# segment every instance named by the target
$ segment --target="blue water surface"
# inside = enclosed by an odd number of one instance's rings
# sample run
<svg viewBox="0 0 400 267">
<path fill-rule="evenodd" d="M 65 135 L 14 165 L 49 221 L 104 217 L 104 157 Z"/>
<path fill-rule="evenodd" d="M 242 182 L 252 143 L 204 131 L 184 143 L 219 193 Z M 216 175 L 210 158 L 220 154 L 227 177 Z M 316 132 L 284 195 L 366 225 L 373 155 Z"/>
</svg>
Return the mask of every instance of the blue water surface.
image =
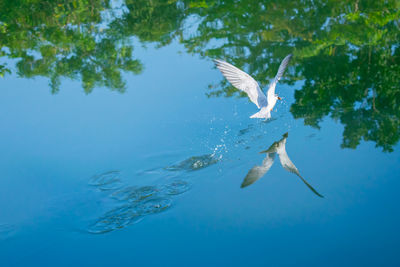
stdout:
<svg viewBox="0 0 400 267">
<path fill-rule="evenodd" d="M 301 88 L 302 80 L 292 85 L 278 84 L 277 91 L 285 100 L 278 103 L 269 122 L 248 119 L 258 109 L 245 98 L 208 98 L 205 93 L 209 84 L 219 82 L 221 75 L 210 60 L 179 52 L 184 50 L 179 43 L 156 49 L 151 45 L 134 51 L 145 67 L 141 75 L 124 75 L 128 85 L 124 94 L 98 87 L 87 96 L 78 81 L 63 80 L 58 95 L 50 94 L 46 78 L 20 79 L 14 74 L 1 80 L 0 101 L 0 171 L 0 266 L 272 266 L 365 266 L 398 266 L 399 214 L 400 159 L 398 144 L 392 153 L 383 152 L 372 142 L 362 141 L 356 149 L 341 149 L 343 125 L 328 118 L 322 122 L 320 130 L 303 125 L 303 119 L 295 120 L 289 111 L 295 90 Z M 241 182 L 252 167 L 261 164 L 266 154 L 260 153 L 287 132 L 288 136 L 286 145 L 287 153 L 302 175 L 324 198 L 318 197 L 294 174 L 288 172 L 281 167 L 278 158 L 267 174 L 250 186 L 241 189 Z M 129 219 L 109 212 L 122 207 L 136 215 Z M 134 201 L 120 196 L 123 189 L 136 194 Z M 112 172 L 99 183 L 99 176 Z M 138 188 L 149 190 L 139 195 Z M 95 225 L 103 219 L 106 223 Z"/>
</svg>

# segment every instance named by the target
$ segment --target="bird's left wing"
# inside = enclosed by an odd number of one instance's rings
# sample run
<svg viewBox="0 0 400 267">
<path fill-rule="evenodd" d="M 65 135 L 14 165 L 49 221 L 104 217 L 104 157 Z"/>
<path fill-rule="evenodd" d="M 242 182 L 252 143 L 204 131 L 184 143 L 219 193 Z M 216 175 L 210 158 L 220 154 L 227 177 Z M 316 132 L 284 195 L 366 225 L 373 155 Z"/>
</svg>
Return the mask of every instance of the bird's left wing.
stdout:
<svg viewBox="0 0 400 267">
<path fill-rule="evenodd" d="M 273 96 L 275 93 L 275 89 L 276 85 L 283 75 L 292 57 L 292 54 L 289 54 L 283 59 L 280 65 L 277 73 L 274 79 L 271 83 L 270 85 L 267 93 L 268 97 Z"/>
<path fill-rule="evenodd" d="M 236 67 L 224 61 L 220 60 L 213 60 L 217 67 L 228 81 L 236 88 L 247 93 L 248 96 L 253 103 L 257 105 L 258 108 L 260 108 L 267 105 L 267 98 L 261 90 L 257 82 L 248 74 Z"/>
</svg>

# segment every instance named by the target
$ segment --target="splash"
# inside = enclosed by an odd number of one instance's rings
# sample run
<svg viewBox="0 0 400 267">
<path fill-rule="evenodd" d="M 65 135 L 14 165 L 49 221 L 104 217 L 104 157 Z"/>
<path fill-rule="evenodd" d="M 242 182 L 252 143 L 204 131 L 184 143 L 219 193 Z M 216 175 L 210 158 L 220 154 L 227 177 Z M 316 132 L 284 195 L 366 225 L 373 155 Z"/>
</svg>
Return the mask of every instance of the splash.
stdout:
<svg viewBox="0 0 400 267">
<path fill-rule="evenodd" d="M 166 167 L 165 169 L 171 171 L 194 171 L 202 169 L 210 166 L 217 163 L 221 160 L 222 156 L 217 156 L 217 150 L 213 150 L 215 151 L 211 154 L 207 154 L 199 156 L 193 156 L 174 165 Z"/>
</svg>

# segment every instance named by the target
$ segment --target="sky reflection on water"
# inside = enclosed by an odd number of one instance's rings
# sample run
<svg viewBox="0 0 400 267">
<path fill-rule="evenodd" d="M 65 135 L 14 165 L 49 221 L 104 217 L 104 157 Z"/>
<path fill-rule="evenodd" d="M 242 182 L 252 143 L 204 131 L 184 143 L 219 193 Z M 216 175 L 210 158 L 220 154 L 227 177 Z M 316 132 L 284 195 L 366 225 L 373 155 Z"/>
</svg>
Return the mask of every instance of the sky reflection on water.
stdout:
<svg viewBox="0 0 400 267">
<path fill-rule="evenodd" d="M 0 16 L 1 73 L 0 107 L 1 139 L 0 170 L 0 265 L 5 266 L 62 266 L 81 265 L 220 266 L 288 265 L 313 266 L 398 265 L 399 214 L 397 189 L 400 185 L 399 118 L 399 13 L 396 1 L 323 3 L 243 1 L 238 2 L 148 1 L 126 1 L 116 8 L 102 1 L 91 1 L 90 10 L 85 0 L 78 0 L 66 5 L 55 1 L 3 1 L 0 5 L 3 11 Z M 293 63 L 276 89 L 285 101 L 278 103 L 269 122 L 248 119 L 256 107 L 226 83 L 211 62 L 211 58 L 222 58 L 251 73 L 263 84 L 273 77 L 282 58 L 289 53 L 294 53 Z M 320 199 L 283 168 L 272 167 L 262 179 L 244 189 L 240 188 L 244 178 L 264 156 L 258 153 L 281 138 L 286 131 L 290 135 L 288 147 L 290 160 L 313 187 L 325 197 Z M 103 22 L 105 12 L 109 14 L 107 28 Z M 194 23 L 189 31 L 187 21 Z"/>
</svg>

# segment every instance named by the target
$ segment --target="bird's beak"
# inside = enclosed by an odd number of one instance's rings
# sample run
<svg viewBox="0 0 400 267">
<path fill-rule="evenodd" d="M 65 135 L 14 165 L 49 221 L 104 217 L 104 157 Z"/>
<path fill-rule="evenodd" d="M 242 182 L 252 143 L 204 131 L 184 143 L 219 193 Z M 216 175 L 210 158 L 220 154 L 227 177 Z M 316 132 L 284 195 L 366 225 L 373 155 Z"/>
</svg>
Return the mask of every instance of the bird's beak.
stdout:
<svg viewBox="0 0 400 267">
<path fill-rule="evenodd" d="M 277 98 L 280 100 L 282 100 L 282 98 L 278 96 Z"/>
</svg>

